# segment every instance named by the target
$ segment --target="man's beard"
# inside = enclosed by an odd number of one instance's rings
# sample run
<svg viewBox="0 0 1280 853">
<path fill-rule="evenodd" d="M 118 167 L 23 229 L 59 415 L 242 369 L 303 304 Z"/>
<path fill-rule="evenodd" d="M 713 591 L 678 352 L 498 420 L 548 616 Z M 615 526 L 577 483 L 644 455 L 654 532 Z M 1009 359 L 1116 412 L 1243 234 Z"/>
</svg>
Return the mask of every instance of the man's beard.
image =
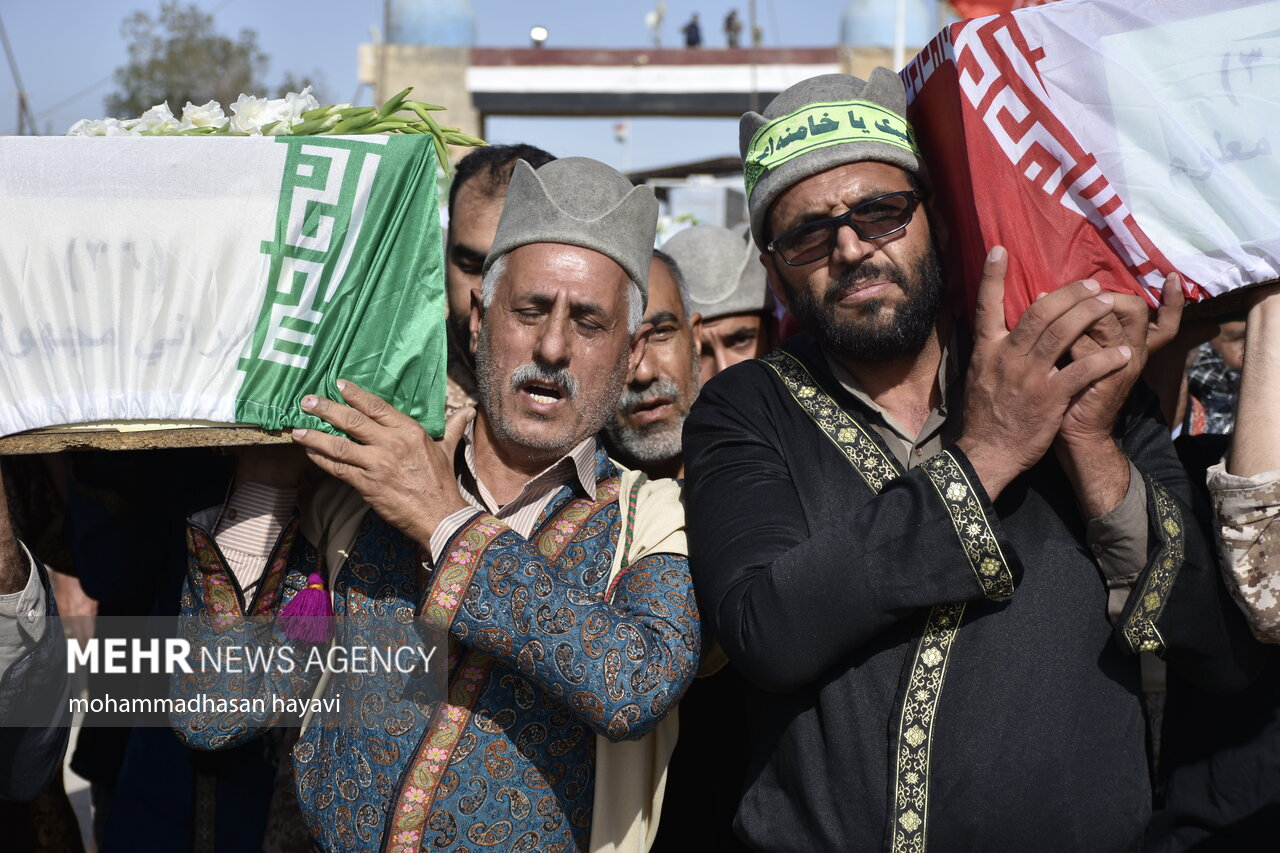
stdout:
<svg viewBox="0 0 1280 853">
<path fill-rule="evenodd" d="M 562 454 L 569 452 L 588 435 L 594 435 L 611 419 L 626 378 L 628 362 L 626 349 L 607 380 L 607 387 L 595 398 L 585 398 L 576 379 L 565 368 L 550 368 L 534 361 L 518 366 L 506 381 L 498 373 L 498 369 L 489 355 L 491 341 L 488 325 L 482 325 L 477 338 L 476 363 L 477 391 L 491 431 L 496 438 L 534 451 L 558 451 Z M 501 415 L 501 403 L 504 393 L 518 394 L 521 384 L 536 380 L 552 384 L 560 388 L 567 402 L 580 400 L 581 421 L 587 429 L 572 439 L 538 438 L 521 435 Z"/>
<path fill-rule="evenodd" d="M 619 416 L 609 420 L 605 427 L 605 433 L 611 446 L 624 456 L 637 463 L 645 465 L 660 463 L 674 459 L 682 453 L 682 436 L 683 424 L 688 415 L 690 406 L 700 390 L 700 365 L 695 352 L 691 356 L 690 399 L 680 400 L 680 390 L 676 382 L 668 377 L 659 378 L 642 390 L 635 390 L 628 386 L 620 396 L 617 407 Z M 621 414 L 658 397 L 669 398 L 677 412 L 675 420 L 659 422 L 640 427 L 636 427 L 622 421 Z"/>
<path fill-rule="evenodd" d="M 801 327 L 814 336 L 824 349 L 855 362 L 879 363 L 919 352 L 933 330 L 943 304 L 943 284 L 936 249 L 931 241 L 912 269 L 910 279 L 900 268 L 864 262 L 828 286 L 822 298 L 815 297 L 807 289 L 787 287 L 791 310 Z M 881 327 L 874 322 L 886 309 L 883 299 L 871 299 L 857 306 L 857 312 L 866 322 L 841 321 L 837 315 L 837 304 L 841 297 L 857 284 L 871 279 L 882 279 L 895 282 L 908 298 L 899 303 L 889 324 Z"/>
</svg>

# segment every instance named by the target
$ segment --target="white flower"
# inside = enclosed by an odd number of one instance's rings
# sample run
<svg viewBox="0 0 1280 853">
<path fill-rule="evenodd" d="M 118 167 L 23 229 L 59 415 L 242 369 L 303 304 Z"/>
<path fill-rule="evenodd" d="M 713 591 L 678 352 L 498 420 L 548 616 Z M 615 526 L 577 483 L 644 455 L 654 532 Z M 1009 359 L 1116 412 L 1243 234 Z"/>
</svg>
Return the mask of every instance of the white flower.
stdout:
<svg viewBox="0 0 1280 853">
<path fill-rule="evenodd" d="M 294 123 L 285 115 L 269 129 L 265 130 L 265 134 L 270 136 L 289 135 L 291 125 Z"/>
<path fill-rule="evenodd" d="M 67 133 L 68 136 L 136 136 L 140 134 L 132 129 L 118 119 L 112 118 L 94 120 L 82 119 L 71 126 Z"/>
<path fill-rule="evenodd" d="M 210 127 L 219 128 L 224 126 L 228 121 L 220 104 L 216 101 L 212 100 L 198 106 L 188 101 L 184 107 L 182 113 L 181 128 L 186 129 L 196 127 Z"/>
<path fill-rule="evenodd" d="M 234 115 L 230 122 L 232 130 L 259 135 L 263 126 L 285 119 L 284 99 L 269 100 L 242 94 L 230 107 Z"/>
<path fill-rule="evenodd" d="M 175 131 L 180 128 L 180 124 L 171 111 L 166 101 L 147 110 L 139 119 L 124 123 L 131 129 L 140 132 L 155 132 L 162 133 Z"/>
<path fill-rule="evenodd" d="M 285 112 L 288 116 L 288 124 L 293 125 L 302 121 L 301 114 L 307 111 L 319 108 L 319 104 L 317 100 L 311 93 L 312 88 L 309 84 L 301 93 L 287 93 L 284 99 Z"/>
</svg>

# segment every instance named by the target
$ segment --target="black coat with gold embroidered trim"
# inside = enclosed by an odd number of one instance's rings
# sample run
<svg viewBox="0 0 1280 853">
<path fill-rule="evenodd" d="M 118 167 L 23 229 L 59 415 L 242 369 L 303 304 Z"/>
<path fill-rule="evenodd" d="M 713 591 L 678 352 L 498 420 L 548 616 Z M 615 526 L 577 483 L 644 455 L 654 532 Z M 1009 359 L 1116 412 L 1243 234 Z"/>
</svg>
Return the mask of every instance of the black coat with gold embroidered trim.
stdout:
<svg viewBox="0 0 1280 853">
<path fill-rule="evenodd" d="M 771 358 L 730 368 L 705 387 L 684 429 L 691 561 L 702 612 L 738 669 L 751 683 L 751 768 L 736 824 L 739 834 L 759 849 L 784 851 L 1126 850 L 1135 848 L 1149 814 L 1151 797 L 1136 647 L 1152 648 L 1219 688 L 1241 687 L 1252 673 L 1229 662 L 1233 643 L 1245 628 L 1212 568 L 1203 531 L 1187 509 L 1187 483 L 1166 435 L 1150 411 L 1125 410 L 1117 436 L 1148 484 L 1149 561 L 1117 626 L 1107 619 L 1107 591 L 1092 557 L 1070 485 L 1051 455 L 1008 487 L 993 507 L 963 453 L 953 447 L 904 474 L 860 412 L 859 403 L 833 380 L 813 339 L 801 334 Z"/>
</svg>

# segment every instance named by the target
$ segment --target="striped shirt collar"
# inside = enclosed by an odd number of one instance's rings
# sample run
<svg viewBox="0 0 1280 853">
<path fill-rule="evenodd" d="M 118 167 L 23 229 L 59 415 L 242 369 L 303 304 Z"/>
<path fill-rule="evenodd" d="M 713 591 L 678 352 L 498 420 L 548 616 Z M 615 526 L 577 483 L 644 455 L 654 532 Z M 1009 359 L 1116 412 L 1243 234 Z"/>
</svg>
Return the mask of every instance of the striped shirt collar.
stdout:
<svg viewBox="0 0 1280 853">
<path fill-rule="evenodd" d="M 476 473 L 474 435 L 475 423 L 474 419 L 465 429 L 461 442 L 465 464 L 458 472 L 458 484 L 461 495 L 475 509 L 488 512 L 501 519 L 523 536 L 528 537 L 552 498 L 560 488 L 575 482 L 586 496 L 593 497 L 597 487 L 597 437 L 593 434 L 584 439 L 568 453 L 525 483 L 517 497 L 507 504 L 499 506 Z"/>
</svg>

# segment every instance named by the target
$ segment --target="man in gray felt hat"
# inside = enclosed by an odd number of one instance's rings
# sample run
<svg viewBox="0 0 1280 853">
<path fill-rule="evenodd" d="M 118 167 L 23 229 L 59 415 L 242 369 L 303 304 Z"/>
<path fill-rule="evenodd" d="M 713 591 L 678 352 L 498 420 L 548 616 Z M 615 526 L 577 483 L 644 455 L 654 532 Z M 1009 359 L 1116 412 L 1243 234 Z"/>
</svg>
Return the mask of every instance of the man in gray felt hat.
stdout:
<svg viewBox="0 0 1280 853">
<path fill-rule="evenodd" d="M 605 426 L 604 437 L 611 454 L 628 466 L 642 470 L 651 477 L 683 477 L 681 436 L 684 421 L 699 390 L 699 342 L 700 316 L 692 311 L 683 273 L 674 258 L 662 251 L 654 250 L 649 273 L 649 298 L 644 321 L 653 326 L 644 356 L 629 375 L 615 415 Z"/>
<path fill-rule="evenodd" d="M 905 93 L 897 74 L 878 68 L 867 81 L 838 74 L 808 79 L 783 92 L 760 114 L 743 115 L 740 135 L 752 233 L 773 291 L 805 330 L 764 359 L 733 366 L 702 390 L 684 432 L 691 556 L 702 611 L 733 664 L 752 685 L 750 773 L 734 826 L 751 847 L 766 850 L 1133 850 L 1152 807 L 1138 651 L 1153 651 L 1184 673 L 1226 689 L 1248 678 L 1231 654 L 1245 631 L 1220 582 L 1189 504 L 1189 485 L 1145 391 L 1126 404 L 1149 345 L 1175 329 L 1180 291 L 1172 276 L 1158 317 L 1091 282 L 1043 282 L 1047 293 L 1008 331 L 1001 296 L 1008 259 L 998 246 L 988 256 L 971 340 L 951 319 L 928 200 L 929 178 L 905 115 Z"/>
<path fill-rule="evenodd" d="M 503 849 L 644 851 L 653 835 L 674 732 L 664 721 L 695 674 L 700 654 L 700 625 L 687 564 L 683 515 L 675 481 L 649 481 L 610 462 L 596 434 L 613 413 L 627 373 L 642 358 L 651 326 L 642 323 L 657 212 L 653 193 L 594 160 L 568 157 L 535 169 L 517 162 L 472 315 L 480 405 L 451 416 L 443 440 L 433 441 L 417 423 L 351 383 L 338 382 L 345 402 L 307 396 L 301 405 L 351 437 L 296 430 L 293 437 L 318 467 L 354 488 L 366 514 L 331 581 L 336 644 L 384 643 L 387 637 L 448 637 L 433 665 L 447 668 L 447 701 L 422 705 L 411 678 L 393 673 L 304 685 L 300 692 L 355 703 L 360 712 L 313 722 L 293 752 L 299 801 L 312 831 L 324 849 L 448 850 L 502 845 Z M 219 607 L 204 579 L 228 571 L 214 549 L 199 550 L 193 570 L 186 624 L 201 642 L 225 641 L 226 632 L 264 632 L 281 644 L 277 616 L 317 568 L 316 547 L 333 550 L 334 542 L 294 548 L 286 560 L 256 567 L 263 588 L 286 591 L 250 613 L 218 614 L 218 636 L 209 636 L 199 611 Z M 192 745 L 215 747 L 251 736 L 275 719 L 228 715 L 179 727 Z M 207 688 L 208 681 L 179 681 L 179 694 Z M 234 571 L 241 585 L 259 583 L 243 565 Z M 358 528 L 327 519 L 322 531 Z"/>
<path fill-rule="evenodd" d="M 765 355 L 776 346 L 778 327 L 765 273 L 745 225 L 729 229 L 711 225 L 699 225 L 680 231 L 664 244 L 663 249 L 676 259 L 687 279 L 692 310 L 701 315 L 701 379 L 704 383 L 731 364 Z"/>
</svg>

